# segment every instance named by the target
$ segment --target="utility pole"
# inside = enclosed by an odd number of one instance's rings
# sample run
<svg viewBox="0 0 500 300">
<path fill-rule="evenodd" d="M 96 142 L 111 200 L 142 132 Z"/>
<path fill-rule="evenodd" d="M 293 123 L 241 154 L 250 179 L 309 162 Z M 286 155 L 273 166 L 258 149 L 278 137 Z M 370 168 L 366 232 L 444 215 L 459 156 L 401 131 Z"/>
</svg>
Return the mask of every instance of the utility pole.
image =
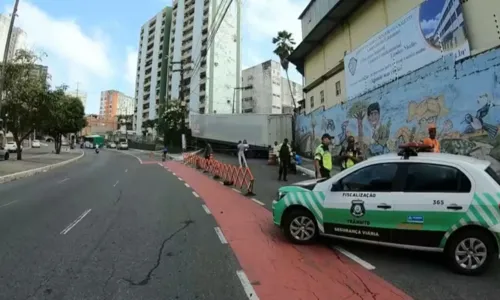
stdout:
<svg viewBox="0 0 500 300">
<path fill-rule="evenodd" d="M 79 98 L 79 90 L 80 82 L 76 82 L 76 97 Z"/>
<path fill-rule="evenodd" d="M 184 72 L 188 71 L 189 70 L 185 68 L 183 59 L 180 61 L 174 61 L 170 63 L 173 65 L 179 65 L 181 66 L 177 69 L 171 71 L 180 73 L 179 95 L 179 101 L 181 101 L 181 105 L 183 108 L 184 117 L 182 118 L 181 123 L 182 132 L 184 135 L 185 127 L 185 118 L 186 104 L 184 100 L 185 93 L 184 86 Z"/>
<path fill-rule="evenodd" d="M 5 47 L 2 65 L 1 64 L 0 77 L 0 129 L 2 129 L 4 124 L 1 113 L 3 97 L 3 93 L 5 82 L 5 77 L 6 65 L 8 60 L 8 56 L 12 34 L 13 28 L 14 28 L 15 18 L 16 17 L 19 3 L 19 0 L 15 0 L 15 1 L 8 30 Z M 3 141 L 4 140 L 0 141 L 0 145 L 3 145 Z M 6 133 L 4 131 L 4 139 Z"/>
</svg>

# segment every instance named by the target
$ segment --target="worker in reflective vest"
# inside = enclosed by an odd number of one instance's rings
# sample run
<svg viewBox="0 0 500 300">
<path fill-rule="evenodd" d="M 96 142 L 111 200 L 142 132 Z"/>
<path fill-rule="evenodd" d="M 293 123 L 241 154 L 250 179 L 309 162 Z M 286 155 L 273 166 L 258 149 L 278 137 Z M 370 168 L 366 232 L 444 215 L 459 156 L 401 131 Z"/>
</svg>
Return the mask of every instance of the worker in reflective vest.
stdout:
<svg viewBox="0 0 500 300">
<path fill-rule="evenodd" d="M 347 138 L 347 146 L 341 148 L 339 155 L 342 160 L 341 163 L 341 170 L 344 170 L 353 166 L 357 163 L 361 161 L 362 159 L 361 150 L 360 152 L 359 147 L 356 146 L 355 139 L 352 135 Z"/>
<path fill-rule="evenodd" d="M 332 160 L 332 156 L 330 152 L 329 147 L 333 138 L 329 134 L 325 133 L 322 137 L 320 145 L 316 148 L 314 158 L 314 162 L 316 174 L 316 178 L 330 178 L 330 174 L 333 166 Z"/>
</svg>

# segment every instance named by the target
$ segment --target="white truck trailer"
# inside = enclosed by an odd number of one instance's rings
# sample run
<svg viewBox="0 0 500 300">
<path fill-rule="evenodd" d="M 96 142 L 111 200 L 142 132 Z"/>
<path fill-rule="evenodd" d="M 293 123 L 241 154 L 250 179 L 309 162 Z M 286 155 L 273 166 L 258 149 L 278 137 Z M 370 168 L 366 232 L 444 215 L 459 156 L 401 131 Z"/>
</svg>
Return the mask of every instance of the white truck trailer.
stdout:
<svg viewBox="0 0 500 300">
<path fill-rule="evenodd" d="M 291 143 L 292 137 L 292 114 L 194 114 L 190 116 L 190 125 L 193 138 L 198 147 L 204 147 L 205 143 L 210 143 L 215 152 L 236 153 L 236 146 L 239 141 L 246 140 L 250 147 L 247 153 L 247 157 L 267 157 L 269 149 L 277 140 L 280 144 L 286 137 Z"/>
</svg>

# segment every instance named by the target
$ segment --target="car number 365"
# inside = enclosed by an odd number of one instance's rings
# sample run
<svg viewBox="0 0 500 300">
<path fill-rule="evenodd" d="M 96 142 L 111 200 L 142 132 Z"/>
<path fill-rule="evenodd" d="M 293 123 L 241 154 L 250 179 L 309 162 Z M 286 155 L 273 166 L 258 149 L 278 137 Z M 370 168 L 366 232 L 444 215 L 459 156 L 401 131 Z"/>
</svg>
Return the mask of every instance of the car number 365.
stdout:
<svg viewBox="0 0 500 300">
<path fill-rule="evenodd" d="M 433 205 L 444 205 L 444 200 L 433 200 Z"/>
</svg>

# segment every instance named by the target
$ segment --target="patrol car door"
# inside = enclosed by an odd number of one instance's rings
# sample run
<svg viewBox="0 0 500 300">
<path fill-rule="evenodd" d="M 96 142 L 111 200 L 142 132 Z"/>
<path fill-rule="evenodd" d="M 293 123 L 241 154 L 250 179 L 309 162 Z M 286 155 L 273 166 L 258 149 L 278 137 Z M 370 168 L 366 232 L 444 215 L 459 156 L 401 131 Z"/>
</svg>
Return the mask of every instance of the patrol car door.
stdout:
<svg viewBox="0 0 500 300">
<path fill-rule="evenodd" d="M 396 228 L 393 232 L 393 242 L 411 246 L 435 248 L 439 247 L 444 235 L 452 226 L 460 224 L 460 220 L 467 212 L 474 196 L 474 192 L 471 177 L 458 167 L 445 163 L 438 164 L 418 162 L 403 163 L 401 169 L 407 168 L 403 190 L 405 196 L 395 198 L 393 204 L 394 211 L 393 215 L 397 223 Z"/>
<path fill-rule="evenodd" d="M 398 163 L 377 163 L 362 168 L 346 174 L 344 177 L 332 185 L 331 191 L 326 193 L 324 205 L 324 224 L 325 234 L 352 239 L 370 240 L 374 241 L 391 242 L 391 229 L 394 223 L 391 215 L 393 202 L 395 197 L 399 197 L 401 193 L 393 193 L 393 187 L 397 181 Z"/>
</svg>

